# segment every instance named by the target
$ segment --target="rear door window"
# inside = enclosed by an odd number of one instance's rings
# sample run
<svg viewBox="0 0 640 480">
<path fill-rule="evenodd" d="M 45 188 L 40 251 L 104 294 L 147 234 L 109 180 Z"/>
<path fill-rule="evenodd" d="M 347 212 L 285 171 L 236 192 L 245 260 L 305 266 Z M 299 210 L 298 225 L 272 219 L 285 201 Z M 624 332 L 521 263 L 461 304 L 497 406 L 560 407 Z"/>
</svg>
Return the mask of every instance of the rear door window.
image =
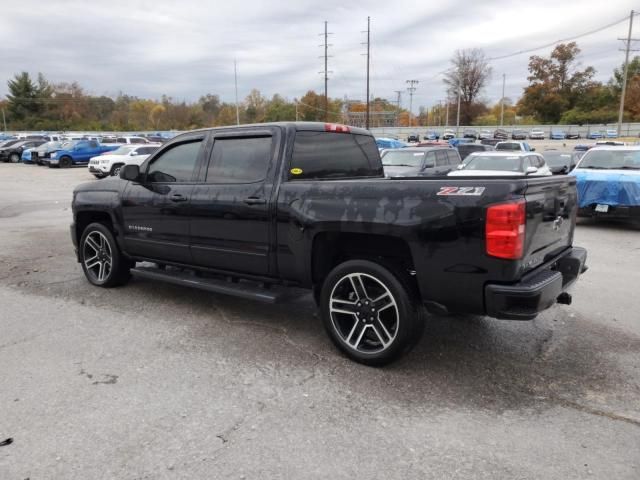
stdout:
<svg viewBox="0 0 640 480">
<path fill-rule="evenodd" d="M 248 137 L 216 138 L 214 144 L 211 157 L 207 171 L 206 183 L 251 183 L 263 181 L 266 177 L 272 156 L 272 136 L 260 136 L 258 137 Z"/>
<path fill-rule="evenodd" d="M 312 131 L 298 131 L 295 138 L 294 147 L 289 170 L 289 178 L 293 180 L 312 179 L 330 179 L 375 176 L 381 176 L 383 172 L 378 149 L 373 137 L 365 135 Z"/>
<path fill-rule="evenodd" d="M 436 151 L 436 166 L 440 167 L 449 165 L 448 154 L 448 152 L 444 150 L 440 150 Z"/>
<path fill-rule="evenodd" d="M 460 162 L 460 158 L 458 154 L 452 149 L 448 151 L 447 152 L 450 166 L 451 165 L 458 165 Z"/>
<path fill-rule="evenodd" d="M 435 167 L 436 161 L 436 152 L 432 151 L 427 153 L 425 161 L 424 168 L 431 168 Z"/>
</svg>

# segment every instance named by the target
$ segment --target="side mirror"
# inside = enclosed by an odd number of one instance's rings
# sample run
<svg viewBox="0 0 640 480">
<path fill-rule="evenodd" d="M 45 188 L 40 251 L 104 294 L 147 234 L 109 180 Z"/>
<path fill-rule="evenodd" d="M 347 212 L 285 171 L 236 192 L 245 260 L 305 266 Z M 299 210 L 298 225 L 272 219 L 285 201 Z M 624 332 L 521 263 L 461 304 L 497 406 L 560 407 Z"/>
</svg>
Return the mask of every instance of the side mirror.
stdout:
<svg viewBox="0 0 640 480">
<path fill-rule="evenodd" d="M 138 152 L 136 151 L 132 151 L 130 154 L 130 156 L 137 156 L 138 154 Z"/>
<path fill-rule="evenodd" d="M 424 167 L 423 165 L 423 170 L 429 168 L 434 168 L 435 166 L 435 164 L 433 163 L 425 163 Z"/>
<path fill-rule="evenodd" d="M 120 178 L 130 181 L 138 181 L 140 174 L 140 170 L 138 165 L 125 165 L 120 172 Z"/>
<path fill-rule="evenodd" d="M 537 167 L 529 166 L 531 167 L 527 167 L 526 171 L 526 175 L 534 174 L 538 172 L 538 168 Z"/>
<path fill-rule="evenodd" d="M 457 165 L 456 169 L 458 170 L 462 170 L 464 168 L 464 164 L 462 163 L 458 165 Z"/>
</svg>

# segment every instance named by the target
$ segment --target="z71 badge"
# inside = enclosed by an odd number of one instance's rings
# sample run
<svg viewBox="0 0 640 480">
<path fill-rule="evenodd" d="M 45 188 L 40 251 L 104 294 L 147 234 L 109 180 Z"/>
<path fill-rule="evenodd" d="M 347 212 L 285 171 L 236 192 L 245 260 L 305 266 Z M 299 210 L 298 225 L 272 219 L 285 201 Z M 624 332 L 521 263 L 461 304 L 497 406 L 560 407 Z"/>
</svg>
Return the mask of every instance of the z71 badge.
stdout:
<svg viewBox="0 0 640 480">
<path fill-rule="evenodd" d="M 481 196 L 485 190 L 485 187 L 441 187 L 437 195 L 442 196 Z"/>
</svg>

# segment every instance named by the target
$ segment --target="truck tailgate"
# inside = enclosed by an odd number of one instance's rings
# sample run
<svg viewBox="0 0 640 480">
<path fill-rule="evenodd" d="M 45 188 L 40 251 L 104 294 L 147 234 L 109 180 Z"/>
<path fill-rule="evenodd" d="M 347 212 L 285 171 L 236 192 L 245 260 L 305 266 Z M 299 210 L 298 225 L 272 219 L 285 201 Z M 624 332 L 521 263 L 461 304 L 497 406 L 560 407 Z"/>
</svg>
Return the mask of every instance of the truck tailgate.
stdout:
<svg viewBox="0 0 640 480">
<path fill-rule="evenodd" d="M 577 195 L 574 177 L 558 176 L 529 179 L 525 193 L 526 207 L 526 232 L 522 267 L 524 273 L 542 264 L 568 247 L 572 244 L 577 212 Z"/>
</svg>

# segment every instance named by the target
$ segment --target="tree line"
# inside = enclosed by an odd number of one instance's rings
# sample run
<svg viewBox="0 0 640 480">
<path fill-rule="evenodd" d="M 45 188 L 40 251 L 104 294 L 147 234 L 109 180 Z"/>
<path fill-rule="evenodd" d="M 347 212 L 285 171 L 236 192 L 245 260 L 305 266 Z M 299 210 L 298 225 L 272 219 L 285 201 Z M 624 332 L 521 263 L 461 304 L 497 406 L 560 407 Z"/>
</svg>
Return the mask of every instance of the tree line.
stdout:
<svg viewBox="0 0 640 480">
<path fill-rule="evenodd" d="M 73 130 L 118 131 L 187 130 L 203 127 L 233 125 L 239 117 L 240 123 L 253 123 L 296 120 L 305 121 L 325 121 L 350 123 L 350 114 L 365 112 L 366 104 L 330 97 L 325 115 L 324 96 L 310 89 L 298 99 L 288 99 L 276 93 L 268 99 L 255 88 L 238 104 L 222 101 L 219 95 L 208 93 L 193 102 L 180 101 L 165 95 L 158 100 L 146 99 L 121 93 L 114 98 L 89 94 L 76 82 L 50 83 L 41 72 L 34 80 L 28 72 L 21 72 L 8 81 L 9 94 L 0 103 L 0 107 L 6 115 L 7 127 L 12 130 Z M 460 97 L 460 125 L 496 125 L 504 115 L 504 125 L 523 124 L 587 124 L 612 123 L 616 121 L 624 74 L 622 67 L 614 69 L 611 79 L 605 83 L 593 80 L 596 72 L 592 66 L 581 68 L 579 61 L 580 47 L 574 42 L 557 45 L 548 57 L 530 56 L 528 66 L 528 84 L 517 102 L 505 99 L 492 105 L 482 98 L 484 90 L 492 74 L 490 62 L 481 49 L 460 50 L 453 55 L 450 67 L 443 76 L 448 100 L 430 108 L 420 107 L 420 115 L 411 118 L 407 110 L 383 98 L 371 99 L 371 126 L 389 126 L 389 122 L 399 126 L 456 125 L 458 93 Z M 635 57 L 629 64 L 624 121 L 640 121 L 640 57 Z"/>
</svg>

